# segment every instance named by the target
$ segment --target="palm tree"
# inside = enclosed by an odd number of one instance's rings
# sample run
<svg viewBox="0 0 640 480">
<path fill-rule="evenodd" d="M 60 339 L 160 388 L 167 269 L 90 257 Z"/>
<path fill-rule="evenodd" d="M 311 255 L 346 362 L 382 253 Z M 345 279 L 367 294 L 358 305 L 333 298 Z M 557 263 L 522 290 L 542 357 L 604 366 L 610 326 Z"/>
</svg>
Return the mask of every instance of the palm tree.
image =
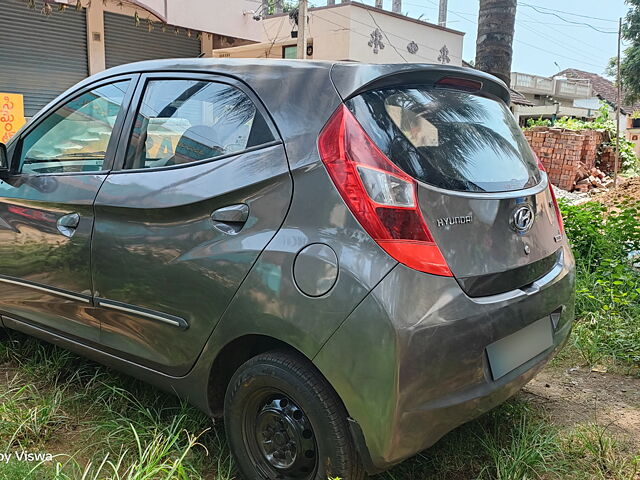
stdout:
<svg viewBox="0 0 640 480">
<path fill-rule="evenodd" d="M 509 85 L 512 59 L 512 49 L 515 21 L 517 0 L 480 0 L 479 11 L 475 67 L 480 70 L 493 74 Z"/>
</svg>

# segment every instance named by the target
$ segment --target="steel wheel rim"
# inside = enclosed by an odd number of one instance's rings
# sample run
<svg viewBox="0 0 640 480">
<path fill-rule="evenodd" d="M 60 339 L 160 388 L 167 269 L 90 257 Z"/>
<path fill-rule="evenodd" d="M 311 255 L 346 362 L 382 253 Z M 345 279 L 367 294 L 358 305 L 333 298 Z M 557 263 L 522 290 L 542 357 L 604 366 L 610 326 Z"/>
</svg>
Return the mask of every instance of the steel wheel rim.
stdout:
<svg viewBox="0 0 640 480">
<path fill-rule="evenodd" d="M 254 464 L 265 478 L 287 480 L 305 480 L 314 478 L 319 462 L 319 458 L 315 434 L 310 421 L 303 410 L 285 393 L 272 389 L 263 389 L 252 396 L 244 411 L 243 436 L 245 444 Z"/>
</svg>

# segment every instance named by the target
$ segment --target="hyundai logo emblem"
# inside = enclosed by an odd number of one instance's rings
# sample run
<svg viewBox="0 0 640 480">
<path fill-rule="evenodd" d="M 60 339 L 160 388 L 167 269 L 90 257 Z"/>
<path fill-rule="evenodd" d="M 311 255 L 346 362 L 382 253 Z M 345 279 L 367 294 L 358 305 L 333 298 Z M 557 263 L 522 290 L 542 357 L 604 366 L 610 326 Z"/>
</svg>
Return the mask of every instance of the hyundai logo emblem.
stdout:
<svg viewBox="0 0 640 480">
<path fill-rule="evenodd" d="M 515 210 L 513 214 L 512 219 L 513 228 L 519 233 L 525 233 L 530 230 L 533 224 L 534 220 L 534 214 L 533 210 L 530 206 L 526 204 L 519 207 Z"/>
</svg>

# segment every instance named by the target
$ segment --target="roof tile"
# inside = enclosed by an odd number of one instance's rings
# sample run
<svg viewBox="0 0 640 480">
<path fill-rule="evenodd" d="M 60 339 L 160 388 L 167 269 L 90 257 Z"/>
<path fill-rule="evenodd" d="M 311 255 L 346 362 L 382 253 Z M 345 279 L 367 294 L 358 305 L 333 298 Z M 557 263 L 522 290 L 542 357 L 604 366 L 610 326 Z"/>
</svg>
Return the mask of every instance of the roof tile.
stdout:
<svg viewBox="0 0 640 480">
<path fill-rule="evenodd" d="M 600 75 L 593 73 L 584 71 L 577 69 L 565 69 L 557 74 L 557 76 L 566 76 L 567 78 L 578 79 L 587 79 L 591 81 L 594 94 L 609 104 L 614 108 L 617 104 L 617 88 L 613 82 Z M 621 109 L 623 113 L 632 113 L 635 111 L 640 111 L 640 102 L 633 105 L 621 105 Z M 622 97 L 624 100 L 624 91 L 622 91 Z"/>
</svg>

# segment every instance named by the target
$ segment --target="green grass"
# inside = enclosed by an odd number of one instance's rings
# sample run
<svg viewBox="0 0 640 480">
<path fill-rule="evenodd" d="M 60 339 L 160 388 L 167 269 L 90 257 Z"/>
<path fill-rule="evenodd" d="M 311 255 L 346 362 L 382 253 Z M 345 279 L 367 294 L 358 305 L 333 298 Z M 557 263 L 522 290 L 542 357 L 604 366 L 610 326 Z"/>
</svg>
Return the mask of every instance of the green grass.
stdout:
<svg viewBox="0 0 640 480">
<path fill-rule="evenodd" d="M 78 357 L 64 350 L 12 332 L 8 339 L 0 340 L 0 418 L 0 452 L 21 450 L 55 454 L 54 461 L 42 464 L 26 462 L 0 463 L 0 480 L 158 480 L 229 480 L 237 478 L 221 427 L 188 405 L 147 385 Z M 372 480 L 407 480 L 488 479 L 511 480 L 534 479 L 585 479 L 636 480 L 640 455 L 602 426 L 589 424 L 561 428 L 552 424 L 543 409 L 517 397 L 476 420 L 453 431 L 430 449 L 378 476 Z"/>
<path fill-rule="evenodd" d="M 550 460 L 555 449 L 556 432 L 541 414 L 524 401 L 515 399 L 510 401 L 475 421 L 465 425 L 446 436 L 431 449 L 381 475 L 380 479 L 391 480 L 462 479 L 507 479 L 540 478 L 536 475 L 546 471 L 552 472 L 559 467 Z"/>
<path fill-rule="evenodd" d="M 581 424 L 575 427 L 560 427 L 553 424 L 542 410 L 521 399 L 514 399 L 480 418 L 453 431 L 430 449 L 377 477 L 376 480 L 447 480 L 470 479 L 490 480 L 565 479 L 585 480 L 589 479 L 636 480 L 640 470 L 640 451 L 636 450 L 612 433 L 607 427 L 591 423 Z"/>
<path fill-rule="evenodd" d="M 67 392 L 63 389 L 52 389 L 44 388 L 40 389 L 33 384 L 23 384 L 18 377 L 14 377 L 7 386 L 7 390 L 0 394 L 0 435 L 5 439 L 8 447 L 27 447 L 50 439 L 53 432 L 65 424 L 69 417 L 64 411 L 63 406 Z"/>
<path fill-rule="evenodd" d="M 223 429 L 213 425 L 212 420 L 173 396 L 161 393 L 149 386 L 78 357 L 64 350 L 10 331 L 8 337 L 0 341 L 0 365 L 3 376 L 0 388 L 0 452 L 48 452 L 56 455 L 54 461 L 42 465 L 32 462 L 0 463 L 0 479 L 88 479 L 103 480 L 200 479 L 225 480 L 234 478 L 234 467 L 224 440 Z"/>
<path fill-rule="evenodd" d="M 17 462 L 13 462 L 0 465 L 0 480 L 20 480 L 24 479 L 35 480 L 49 480 L 55 477 L 55 472 L 53 468 L 49 466 L 35 466 L 29 463 Z"/>
<path fill-rule="evenodd" d="M 591 423 L 585 425 L 581 425 L 574 429 L 567 437 L 562 439 L 561 447 L 568 461 L 573 462 L 573 468 L 570 469 L 572 478 L 578 478 L 627 479 L 632 480 L 637 479 L 640 474 L 640 451 L 634 451 L 628 446 L 620 443 L 615 436 L 611 435 L 606 426 Z"/>
</svg>

